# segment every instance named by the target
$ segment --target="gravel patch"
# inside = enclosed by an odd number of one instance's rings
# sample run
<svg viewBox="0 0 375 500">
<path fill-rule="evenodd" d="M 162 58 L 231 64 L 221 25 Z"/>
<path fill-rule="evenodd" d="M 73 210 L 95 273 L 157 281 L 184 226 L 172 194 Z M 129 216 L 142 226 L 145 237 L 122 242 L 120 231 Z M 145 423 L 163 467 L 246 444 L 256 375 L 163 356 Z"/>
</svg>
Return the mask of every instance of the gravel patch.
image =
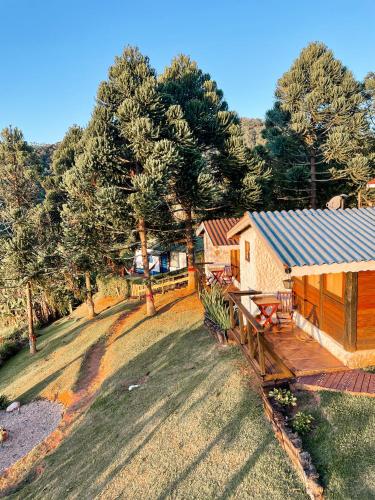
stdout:
<svg viewBox="0 0 375 500">
<path fill-rule="evenodd" d="M 9 431 L 9 437 L 0 448 L 0 475 L 7 468 L 24 456 L 48 436 L 51 432 L 55 430 L 61 420 L 63 407 L 56 403 L 52 403 L 46 400 L 38 400 L 25 405 L 21 406 L 20 413 L 17 411 L 10 413 L 4 411 L 0 411 L 0 425 Z"/>
</svg>

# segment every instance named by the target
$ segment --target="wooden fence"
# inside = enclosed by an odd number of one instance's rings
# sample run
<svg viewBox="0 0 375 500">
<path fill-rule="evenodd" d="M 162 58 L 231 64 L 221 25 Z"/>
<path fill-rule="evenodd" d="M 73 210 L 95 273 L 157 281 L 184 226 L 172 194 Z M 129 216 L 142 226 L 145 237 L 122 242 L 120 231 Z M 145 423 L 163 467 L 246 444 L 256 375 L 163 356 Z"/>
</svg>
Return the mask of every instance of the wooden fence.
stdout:
<svg viewBox="0 0 375 500">
<path fill-rule="evenodd" d="M 174 289 L 174 288 L 182 286 L 188 283 L 188 273 L 186 270 L 185 272 L 157 280 L 152 283 L 152 288 L 155 293 L 159 292 L 163 293 L 168 290 Z M 142 284 L 131 284 L 131 296 L 140 298 L 146 295 L 146 285 Z"/>
</svg>

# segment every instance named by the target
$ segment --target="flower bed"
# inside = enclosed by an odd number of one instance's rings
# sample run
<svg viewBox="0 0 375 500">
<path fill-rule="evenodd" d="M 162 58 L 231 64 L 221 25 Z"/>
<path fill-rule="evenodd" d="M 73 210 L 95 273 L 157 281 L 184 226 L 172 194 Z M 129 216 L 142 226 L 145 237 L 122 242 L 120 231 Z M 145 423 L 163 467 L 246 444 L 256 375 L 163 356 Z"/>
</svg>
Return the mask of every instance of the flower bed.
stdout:
<svg viewBox="0 0 375 500">
<path fill-rule="evenodd" d="M 288 455 L 299 474 L 304 484 L 309 497 L 313 500 L 321 500 L 324 498 L 323 493 L 323 488 L 319 481 L 319 475 L 312 461 L 311 456 L 307 451 L 303 450 L 302 441 L 298 433 L 293 430 L 290 425 L 296 414 L 291 408 L 296 406 L 296 400 L 293 396 L 289 397 L 290 402 L 285 402 L 287 398 L 284 397 L 284 404 L 279 403 L 273 398 L 269 396 L 269 392 L 263 389 L 262 392 L 262 397 L 266 415 L 271 424 L 276 437 L 285 451 Z M 291 394 L 289 390 L 285 391 Z"/>
</svg>

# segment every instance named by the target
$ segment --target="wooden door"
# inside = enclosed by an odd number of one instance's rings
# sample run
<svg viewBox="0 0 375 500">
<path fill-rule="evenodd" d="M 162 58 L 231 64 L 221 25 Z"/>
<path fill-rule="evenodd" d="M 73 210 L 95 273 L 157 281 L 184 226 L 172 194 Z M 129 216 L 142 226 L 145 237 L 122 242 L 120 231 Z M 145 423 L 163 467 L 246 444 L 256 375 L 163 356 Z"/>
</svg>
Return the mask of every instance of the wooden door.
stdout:
<svg viewBox="0 0 375 500">
<path fill-rule="evenodd" d="M 238 249 L 234 250 L 231 250 L 230 252 L 231 268 L 233 277 L 239 282 L 240 282 L 240 250 Z"/>
</svg>

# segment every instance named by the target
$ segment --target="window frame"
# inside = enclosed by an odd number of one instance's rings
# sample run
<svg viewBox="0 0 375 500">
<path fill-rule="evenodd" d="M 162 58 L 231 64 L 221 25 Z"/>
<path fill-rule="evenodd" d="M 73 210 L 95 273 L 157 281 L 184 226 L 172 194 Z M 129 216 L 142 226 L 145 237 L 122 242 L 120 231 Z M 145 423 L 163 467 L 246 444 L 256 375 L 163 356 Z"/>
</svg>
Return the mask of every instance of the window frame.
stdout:
<svg viewBox="0 0 375 500">
<path fill-rule="evenodd" d="M 323 293 L 327 296 L 336 301 L 342 303 L 344 303 L 345 297 L 345 292 L 346 280 L 345 273 L 327 273 L 323 275 Z M 327 290 L 327 275 L 330 274 L 340 274 L 342 277 L 342 293 L 341 297 Z"/>
<path fill-rule="evenodd" d="M 249 262 L 251 261 L 250 256 L 250 242 L 247 240 L 245 240 L 245 251 L 244 249 L 245 255 L 245 261 Z"/>
</svg>

